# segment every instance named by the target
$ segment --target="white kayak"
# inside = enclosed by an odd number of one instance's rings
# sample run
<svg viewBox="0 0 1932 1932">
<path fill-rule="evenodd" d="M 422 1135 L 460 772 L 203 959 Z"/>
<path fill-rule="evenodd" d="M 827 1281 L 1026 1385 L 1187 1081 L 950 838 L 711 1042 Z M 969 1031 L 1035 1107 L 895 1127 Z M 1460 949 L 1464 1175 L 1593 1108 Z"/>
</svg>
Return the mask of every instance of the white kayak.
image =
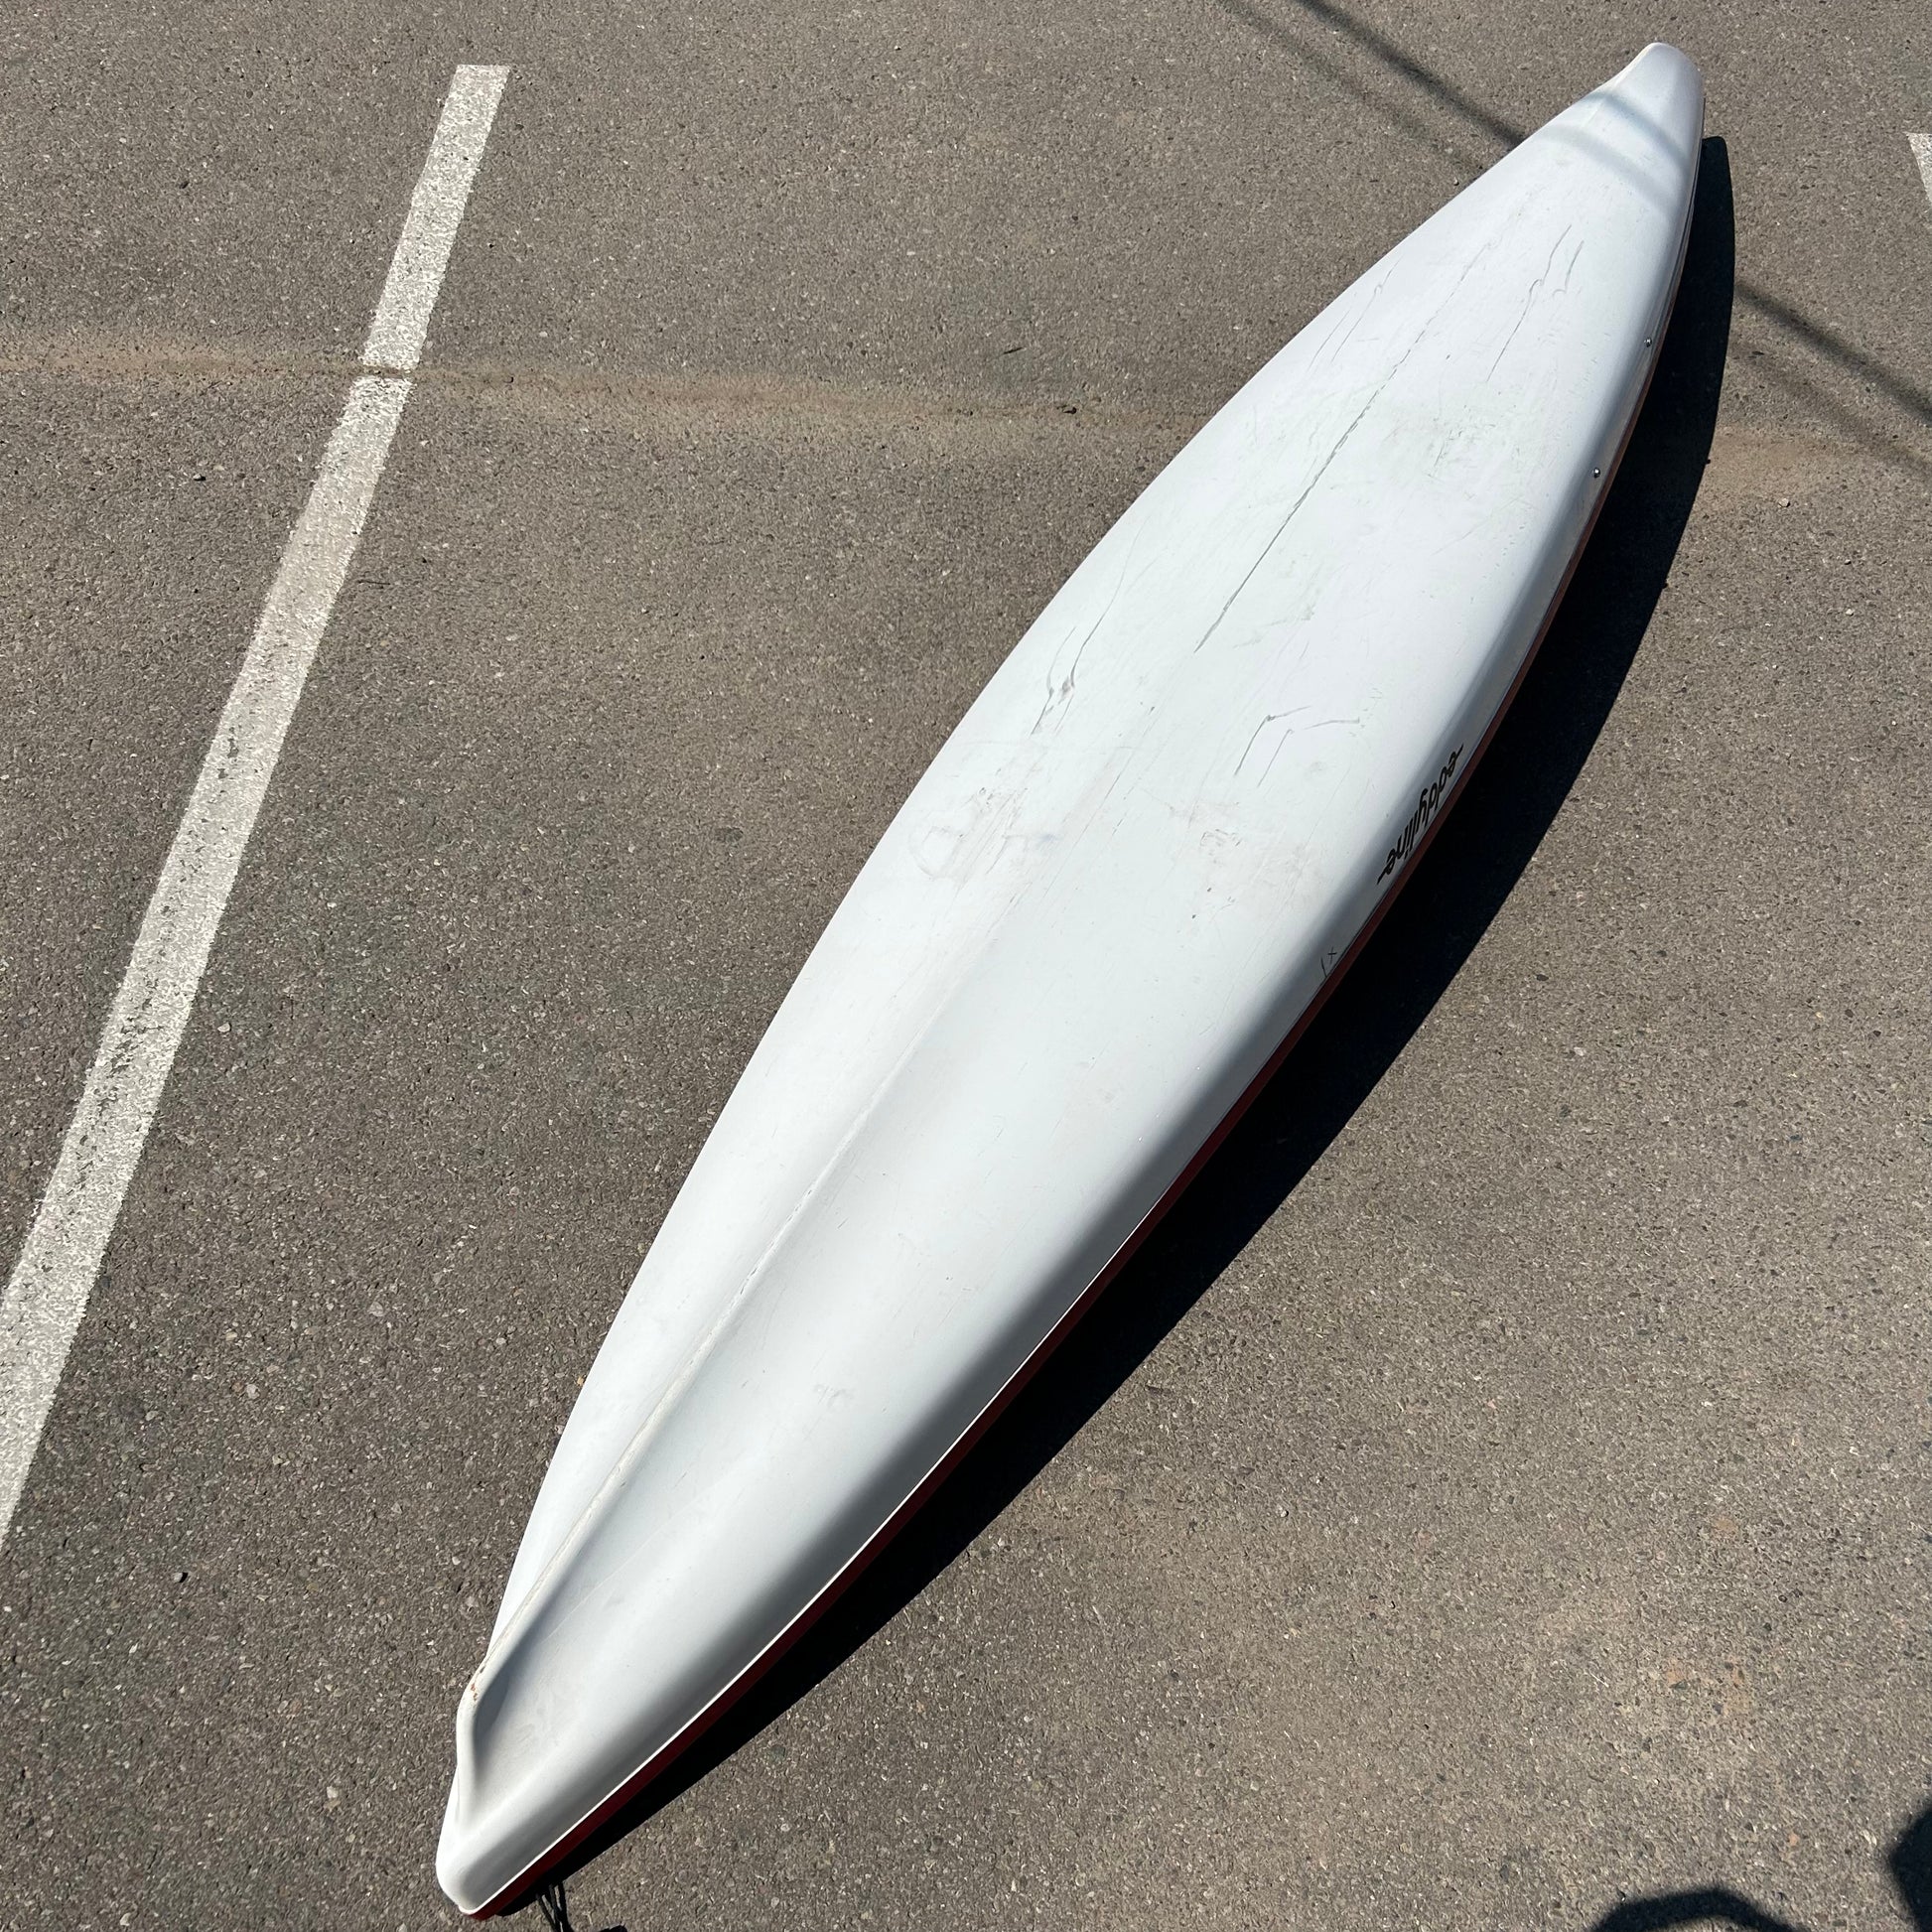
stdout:
<svg viewBox="0 0 1932 1932">
<path fill-rule="evenodd" d="M 1688 230 L 1704 106 L 1699 72 L 1680 52 L 1657 45 L 1491 169 L 1336 299 L 1198 433 L 1085 559 L 967 712 L 869 859 L 769 1027 L 676 1199 L 586 1382 L 533 1508 L 485 1659 L 463 1695 L 438 1876 L 457 1905 L 480 1916 L 516 1905 L 571 1860 L 850 1577 L 1102 1283 L 1267 1072 L 1402 879 L 1494 727 L 1559 598 L 1638 410 L 1672 304 Z"/>
</svg>

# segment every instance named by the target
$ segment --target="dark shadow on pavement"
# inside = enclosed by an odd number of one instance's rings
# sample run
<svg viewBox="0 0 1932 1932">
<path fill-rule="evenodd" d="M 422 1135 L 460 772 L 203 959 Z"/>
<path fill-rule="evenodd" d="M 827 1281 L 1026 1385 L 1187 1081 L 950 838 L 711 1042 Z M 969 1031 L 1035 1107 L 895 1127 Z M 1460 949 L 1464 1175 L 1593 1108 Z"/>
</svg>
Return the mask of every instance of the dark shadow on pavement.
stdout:
<svg viewBox="0 0 1932 1932">
<path fill-rule="evenodd" d="M 1932 1932 L 1932 1808 L 1926 1809 L 1902 1833 L 1889 1854 L 1888 1863 L 1894 1884 L 1916 1932 Z"/>
<path fill-rule="evenodd" d="M 1622 1902 L 1596 1921 L 1590 1932 L 1669 1932 L 1673 1928 L 1707 1925 L 1738 1928 L 1738 1932 L 1803 1932 L 1802 1926 L 1768 1911 L 1728 1887 L 1713 1886 L 1658 1894 Z M 1932 1932 L 1932 1809 L 1921 1813 L 1893 1844 L 1887 1863 L 1899 1898 L 1917 1932 Z"/>
<path fill-rule="evenodd" d="M 1797 1924 L 1761 1909 L 1747 1898 L 1725 1887 L 1711 1887 L 1656 1895 L 1619 1904 L 1597 1921 L 1591 1932 L 1669 1932 L 1673 1928 L 1709 1925 L 1737 1928 L 1737 1932 L 1804 1932 Z"/>
<path fill-rule="evenodd" d="M 1526 138 L 1527 130 L 1484 106 L 1442 74 L 1411 56 L 1395 42 L 1328 0 L 1286 0 L 1291 9 L 1315 20 L 1352 43 L 1386 70 L 1392 72 L 1487 138 L 1491 151 L 1473 156 L 1451 149 L 1455 156 L 1483 168 Z M 1424 130 L 1388 102 L 1371 95 L 1299 40 L 1270 12 L 1248 0 L 1216 0 L 1220 7 L 1254 32 L 1337 80 L 1358 98 L 1418 133 Z M 1447 147 L 1439 135 L 1423 134 L 1440 148 Z"/>
<path fill-rule="evenodd" d="M 1509 895 L 1575 782 L 1610 711 L 1666 583 L 1712 445 L 1730 323 L 1734 261 L 1730 181 L 1724 143 L 1706 141 L 1681 292 L 1648 399 L 1594 532 L 1539 654 L 1491 748 L 1384 921 L 1316 1021 L 1205 1169 L 1094 1308 L 904 1529 L 763 1680 L 572 1863 L 578 1865 L 674 1799 L 834 1671 L 977 1538 L 1122 1385 L 1230 1265 L 1346 1124 L 1444 993 Z"/>
</svg>

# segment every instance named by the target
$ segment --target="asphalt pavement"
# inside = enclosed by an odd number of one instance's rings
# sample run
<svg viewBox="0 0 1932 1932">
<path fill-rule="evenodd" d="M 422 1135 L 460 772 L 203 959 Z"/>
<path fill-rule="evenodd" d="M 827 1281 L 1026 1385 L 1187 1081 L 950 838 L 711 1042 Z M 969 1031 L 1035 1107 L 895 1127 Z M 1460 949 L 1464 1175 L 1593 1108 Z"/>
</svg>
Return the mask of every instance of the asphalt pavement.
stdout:
<svg viewBox="0 0 1932 1932">
<path fill-rule="evenodd" d="M 1109 521 L 1265 355 L 1476 171 L 1657 37 L 1705 68 L 1709 141 L 1681 311 L 1613 498 L 1512 719 L 1344 989 L 1178 1209 L 909 1533 L 641 1825 L 572 1886 L 583 1925 L 649 1927 L 1932 1927 L 1932 207 L 1906 136 L 1932 128 L 1932 14 L 1900 0 L 1596 6 L 1255 0 L 714 9 L 45 4 L 0 22 L 0 1245 L 11 1268 L 46 1188 L 157 874 L 346 391 L 453 68 L 511 69 L 403 421 L 252 840 L 0 1561 L 0 1927 L 418 1928 L 456 1923 L 432 1876 L 454 1713 L 572 1393 L 712 1118 L 842 891 L 970 697 Z"/>
</svg>

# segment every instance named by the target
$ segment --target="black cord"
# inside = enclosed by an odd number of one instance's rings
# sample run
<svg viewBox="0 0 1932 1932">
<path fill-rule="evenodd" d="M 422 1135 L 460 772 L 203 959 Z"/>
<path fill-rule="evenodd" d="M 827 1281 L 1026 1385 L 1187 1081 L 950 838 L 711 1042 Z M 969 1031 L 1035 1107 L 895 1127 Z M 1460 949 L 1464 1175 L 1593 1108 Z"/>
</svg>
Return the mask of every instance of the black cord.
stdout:
<svg viewBox="0 0 1932 1932">
<path fill-rule="evenodd" d="M 548 1932 L 574 1932 L 563 1881 L 559 1880 L 552 1885 L 547 1885 L 538 1892 L 536 1901 Z"/>
</svg>

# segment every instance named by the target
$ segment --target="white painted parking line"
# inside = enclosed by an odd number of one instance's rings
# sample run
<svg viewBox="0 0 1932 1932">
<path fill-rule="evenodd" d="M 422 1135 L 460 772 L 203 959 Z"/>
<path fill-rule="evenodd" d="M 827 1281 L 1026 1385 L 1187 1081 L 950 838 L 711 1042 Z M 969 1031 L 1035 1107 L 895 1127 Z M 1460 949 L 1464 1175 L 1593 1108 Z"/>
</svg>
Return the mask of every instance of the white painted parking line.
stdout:
<svg viewBox="0 0 1932 1932">
<path fill-rule="evenodd" d="M 357 376 L 291 537 L 143 920 L 56 1167 L 0 1303 L 0 1542 L 5 1538 L 122 1202 L 141 1156 L 245 849 L 308 673 L 350 563 L 411 383 L 404 373 Z M 455 72 L 368 336 L 366 365 L 407 372 L 416 366 L 447 260 L 509 69 L 466 65 Z"/>
<path fill-rule="evenodd" d="M 1915 158 L 1928 201 L 1932 201 L 1932 134 L 1922 133 L 1908 133 L 1906 137 Z"/>
<path fill-rule="evenodd" d="M 367 367 L 408 372 L 415 369 L 456 234 L 508 72 L 508 68 L 466 66 L 457 70 L 377 306 L 362 359 Z"/>
</svg>

